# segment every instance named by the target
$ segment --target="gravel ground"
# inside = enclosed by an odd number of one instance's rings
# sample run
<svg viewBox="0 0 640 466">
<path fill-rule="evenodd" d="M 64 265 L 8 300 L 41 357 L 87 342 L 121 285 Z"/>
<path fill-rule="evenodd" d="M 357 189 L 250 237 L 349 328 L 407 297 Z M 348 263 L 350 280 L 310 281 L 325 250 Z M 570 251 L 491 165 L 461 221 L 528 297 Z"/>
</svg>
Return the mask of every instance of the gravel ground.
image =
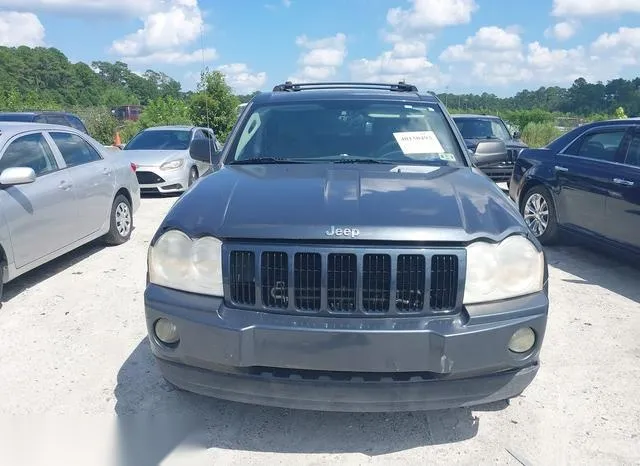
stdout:
<svg viewBox="0 0 640 466">
<path fill-rule="evenodd" d="M 94 455 L 88 464 L 98 464 L 97 455 L 107 464 L 313 464 L 341 462 L 351 464 L 640 464 L 640 346 L 640 270 L 578 247 L 564 247 L 547 250 L 551 268 L 551 311 L 539 375 L 523 396 L 509 403 L 424 414 L 351 414 L 292 411 L 229 403 L 172 390 L 161 378 L 147 345 L 142 307 L 147 243 L 174 199 L 143 199 L 131 242 L 117 247 L 87 246 L 6 285 L 4 306 L 0 311 L 1 352 L 0 419 L 33 420 L 24 431 L 9 422 L 4 428 L 16 440 L 0 446 L 0 464 L 18 464 L 17 455 L 30 464 L 79 464 L 79 454 Z M 98 423 L 115 420 L 114 412 L 121 416 L 117 428 L 98 438 Z M 21 433 L 33 437 L 29 444 L 19 443 Z M 140 426 L 146 427 L 147 438 L 140 438 Z M 133 459 L 128 462 L 118 460 L 117 453 Z"/>
</svg>

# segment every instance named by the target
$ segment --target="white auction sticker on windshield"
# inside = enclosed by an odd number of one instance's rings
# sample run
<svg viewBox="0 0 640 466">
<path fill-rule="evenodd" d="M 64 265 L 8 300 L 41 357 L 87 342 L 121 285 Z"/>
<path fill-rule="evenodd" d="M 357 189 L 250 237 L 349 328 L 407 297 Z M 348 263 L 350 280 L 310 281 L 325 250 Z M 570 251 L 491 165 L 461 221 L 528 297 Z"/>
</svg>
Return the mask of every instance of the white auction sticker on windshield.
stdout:
<svg viewBox="0 0 640 466">
<path fill-rule="evenodd" d="M 426 153 L 433 154 L 438 154 L 446 152 L 442 146 L 433 131 L 418 131 L 414 132 L 395 132 L 393 134 L 401 149 L 404 154 L 422 154 Z"/>
</svg>

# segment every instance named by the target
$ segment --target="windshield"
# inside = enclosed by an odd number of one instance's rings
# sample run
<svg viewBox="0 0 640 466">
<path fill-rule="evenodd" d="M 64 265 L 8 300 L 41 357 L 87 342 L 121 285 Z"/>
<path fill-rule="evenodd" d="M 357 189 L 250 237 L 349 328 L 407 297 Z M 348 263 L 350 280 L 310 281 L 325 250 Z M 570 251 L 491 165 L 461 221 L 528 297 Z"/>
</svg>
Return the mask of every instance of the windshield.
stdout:
<svg viewBox="0 0 640 466">
<path fill-rule="evenodd" d="M 360 100 L 324 100 L 320 101 L 284 104 L 270 103 L 252 106 L 251 113 L 243 122 L 239 136 L 232 142 L 225 163 L 264 163 L 268 160 L 272 163 L 280 163 L 288 161 L 308 162 L 391 163 L 448 165 L 465 165 L 459 145 L 449 124 L 437 104 Z"/>
<path fill-rule="evenodd" d="M 124 150 L 186 150 L 189 146 L 191 138 L 191 131 L 187 130 L 146 130 L 139 133 L 125 146 Z"/>
<path fill-rule="evenodd" d="M 453 117 L 464 139 L 500 139 L 504 141 L 508 141 L 511 139 L 511 135 L 501 120 L 494 118 L 459 118 Z"/>
</svg>

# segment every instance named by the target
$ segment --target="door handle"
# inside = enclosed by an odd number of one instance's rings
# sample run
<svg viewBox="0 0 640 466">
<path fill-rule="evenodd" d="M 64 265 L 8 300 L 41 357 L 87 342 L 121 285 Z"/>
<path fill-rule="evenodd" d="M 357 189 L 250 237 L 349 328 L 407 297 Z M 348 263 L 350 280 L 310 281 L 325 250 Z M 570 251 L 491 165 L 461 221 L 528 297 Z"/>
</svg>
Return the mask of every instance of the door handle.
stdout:
<svg viewBox="0 0 640 466">
<path fill-rule="evenodd" d="M 613 181 L 616 185 L 617 184 L 630 187 L 634 186 L 634 183 L 635 182 L 624 179 L 618 178 L 614 178 Z"/>
<path fill-rule="evenodd" d="M 555 170 L 561 172 L 568 172 L 568 168 L 561 166 L 554 166 Z"/>
<path fill-rule="evenodd" d="M 65 181 L 61 181 L 59 184 L 59 189 L 66 190 L 70 189 L 72 187 L 72 183 Z"/>
</svg>

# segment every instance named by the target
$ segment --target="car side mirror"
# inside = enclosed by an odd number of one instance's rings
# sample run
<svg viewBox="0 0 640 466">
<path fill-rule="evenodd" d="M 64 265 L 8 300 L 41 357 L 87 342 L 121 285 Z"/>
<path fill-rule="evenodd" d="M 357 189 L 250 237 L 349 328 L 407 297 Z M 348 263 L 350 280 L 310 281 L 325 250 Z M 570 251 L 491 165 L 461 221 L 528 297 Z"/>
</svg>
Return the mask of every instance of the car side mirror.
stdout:
<svg viewBox="0 0 640 466">
<path fill-rule="evenodd" d="M 28 184 L 32 183 L 36 181 L 36 175 L 33 169 L 29 167 L 12 167 L 4 170 L 0 174 L 0 185 L 5 186 L 10 186 Z"/>
<path fill-rule="evenodd" d="M 215 165 L 220 161 L 221 151 L 215 151 L 213 143 L 209 139 L 193 140 L 192 142 L 189 151 L 191 157 L 195 160 L 206 163 L 210 164 Z"/>
<path fill-rule="evenodd" d="M 478 166 L 493 164 L 502 162 L 506 160 L 508 155 L 505 143 L 501 140 L 491 140 L 489 141 L 481 141 L 476 147 L 473 158 Z"/>
<path fill-rule="evenodd" d="M 518 131 L 514 131 L 513 136 L 512 134 L 514 140 L 515 139 L 520 139 L 521 137 L 521 133 Z"/>
</svg>

